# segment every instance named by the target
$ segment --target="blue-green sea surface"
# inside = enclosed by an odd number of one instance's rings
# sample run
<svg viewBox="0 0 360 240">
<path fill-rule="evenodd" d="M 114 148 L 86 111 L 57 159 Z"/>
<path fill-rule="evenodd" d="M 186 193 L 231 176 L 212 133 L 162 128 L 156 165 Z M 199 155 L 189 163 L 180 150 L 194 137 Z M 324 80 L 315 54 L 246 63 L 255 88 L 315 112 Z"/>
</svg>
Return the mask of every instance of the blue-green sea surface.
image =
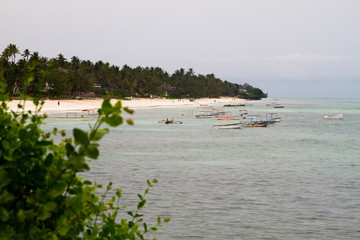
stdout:
<svg viewBox="0 0 360 240">
<path fill-rule="evenodd" d="M 266 128 L 248 128 L 228 130 L 218 130 L 211 127 L 218 121 L 207 119 L 196 119 L 192 113 L 200 110 L 194 107 L 137 109 L 133 116 L 123 115 L 134 120 L 135 126 L 123 126 L 113 129 L 101 142 L 101 155 L 99 160 L 91 162 L 91 171 L 83 174 L 84 178 L 106 184 L 112 180 L 115 186 L 123 189 L 124 199 L 121 204 L 129 207 L 123 211 L 122 217 L 127 217 L 126 211 L 135 209 L 138 202 L 137 193 L 143 193 L 146 187 L 146 179 L 157 178 L 159 182 L 150 192 L 144 212 L 147 223 L 156 223 L 156 216 L 171 217 L 171 221 L 154 236 L 161 239 L 360 239 L 360 99 L 278 99 L 279 103 L 286 107 L 278 110 L 265 105 L 273 99 L 266 99 L 244 107 L 252 114 L 263 114 L 275 112 L 281 117 L 281 122 Z M 87 130 L 88 122 L 63 122 L 54 120 L 54 116 L 50 116 L 46 128 L 58 127 L 70 131 L 74 126 Z M 157 121 L 172 117 L 184 123 L 177 125 L 164 125 Z M 325 120 L 322 115 L 344 113 L 344 120 Z M 232 108 L 231 110 L 235 116 L 240 108 Z"/>
</svg>

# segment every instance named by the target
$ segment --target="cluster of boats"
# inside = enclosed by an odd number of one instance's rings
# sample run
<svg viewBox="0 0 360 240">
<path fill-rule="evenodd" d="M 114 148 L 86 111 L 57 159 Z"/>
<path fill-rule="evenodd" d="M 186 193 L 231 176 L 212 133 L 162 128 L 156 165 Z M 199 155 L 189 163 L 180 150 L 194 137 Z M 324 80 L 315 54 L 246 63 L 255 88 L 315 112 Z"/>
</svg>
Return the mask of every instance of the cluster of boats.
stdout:
<svg viewBox="0 0 360 240">
<path fill-rule="evenodd" d="M 226 111 L 222 108 L 218 108 L 210 110 L 202 111 L 195 115 L 196 119 L 212 119 L 220 121 L 224 121 L 228 122 L 224 124 L 219 124 L 213 125 L 213 128 L 220 129 L 239 129 L 243 127 L 266 127 L 271 124 L 278 122 L 281 120 L 277 113 L 270 113 L 263 117 L 260 115 L 249 115 L 248 110 L 244 109 L 239 110 L 239 115 L 233 116 L 231 111 Z M 234 120 L 238 122 L 233 122 L 229 123 L 229 122 Z"/>
</svg>

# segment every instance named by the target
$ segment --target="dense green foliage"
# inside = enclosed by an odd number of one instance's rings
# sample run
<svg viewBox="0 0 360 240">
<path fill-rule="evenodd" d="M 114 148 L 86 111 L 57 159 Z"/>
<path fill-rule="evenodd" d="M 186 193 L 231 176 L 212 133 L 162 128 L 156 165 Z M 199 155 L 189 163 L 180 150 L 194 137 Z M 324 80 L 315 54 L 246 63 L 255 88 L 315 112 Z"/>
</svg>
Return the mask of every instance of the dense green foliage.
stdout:
<svg viewBox="0 0 360 240">
<path fill-rule="evenodd" d="M 66 137 L 65 131 L 59 131 L 55 128 L 51 133 L 42 131 L 41 126 L 46 116 L 39 113 L 44 102 L 40 102 L 38 96 L 33 96 L 33 102 L 37 107 L 35 112 L 24 110 L 26 96 L 25 92 L 20 94 L 23 103 L 18 106 L 18 111 L 13 111 L 8 108 L 9 93 L 6 93 L 6 83 L 0 71 L 0 218 L 0 239 L 45 239 L 146 239 L 150 231 L 156 231 L 161 224 L 171 219 L 158 217 L 156 223 L 152 226 L 148 226 L 143 220 L 140 210 L 144 207 L 149 190 L 157 180 L 147 181 L 148 187 L 142 195 L 138 194 L 139 202 L 135 211 L 126 211 L 118 205 L 122 195 L 120 189 L 112 190 L 112 182 L 107 187 L 103 194 L 99 195 L 98 190 L 102 185 L 81 179 L 77 173 L 89 170 L 88 160 L 99 158 L 98 141 L 109 132 L 109 128 L 103 128 L 104 124 L 115 128 L 124 122 L 121 112 L 133 113 L 131 109 L 122 107 L 120 100 L 112 105 L 109 98 L 104 100 L 96 123 L 87 131 L 75 128 L 73 132 L 73 137 Z M 30 89 L 34 92 L 41 93 L 36 81 L 41 81 L 44 73 L 38 70 L 33 72 L 21 82 L 25 89 Z M 53 141 L 54 135 L 61 135 L 62 141 L 57 144 Z M 127 124 L 132 124 L 132 119 L 126 119 Z"/>
<path fill-rule="evenodd" d="M 121 68 L 101 61 L 94 63 L 88 60 L 82 60 L 74 56 L 69 62 L 61 53 L 55 58 L 49 59 L 42 57 L 36 52 L 31 53 L 27 49 L 21 54 L 22 58 L 16 61 L 16 56 L 20 55 L 20 51 L 14 44 L 10 44 L 3 52 L 0 59 L 0 70 L 3 70 L 7 83 L 7 91 L 16 96 L 23 88 L 21 76 L 27 75 L 40 70 L 49 71 L 45 79 L 41 79 L 35 76 L 34 83 L 43 86 L 44 91 L 42 96 L 61 98 L 69 98 L 80 97 L 103 96 L 109 93 L 117 97 L 139 97 L 162 96 L 168 95 L 175 98 L 181 98 L 188 97 L 192 98 L 207 97 L 215 97 L 226 96 L 248 98 L 263 98 L 267 96 L 262 91 L 247 84 L 241 85 L 223 81 L 218 78 L 213 74 L 201 75 L 195 75 L 193 69 L 186 70 L 182 69 L 177 70 L 171 75 L 159 67 L 140 67 L 132 68 L 126 65 Z M 37 93 L 35 88 L 29 89 L 29 94 Z"/>
</svg>

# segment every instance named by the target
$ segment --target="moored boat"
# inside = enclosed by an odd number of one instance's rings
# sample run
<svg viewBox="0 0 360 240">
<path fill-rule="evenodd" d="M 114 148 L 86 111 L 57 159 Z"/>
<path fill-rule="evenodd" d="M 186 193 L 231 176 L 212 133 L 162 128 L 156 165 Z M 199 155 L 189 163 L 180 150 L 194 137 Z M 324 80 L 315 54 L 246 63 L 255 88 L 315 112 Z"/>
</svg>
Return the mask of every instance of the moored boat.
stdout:
<svg viewBox="0 0 360 240">
<path fill-rule="evenodd" d="M 217 125 L 213 125 L 213 128 L 220 129 L 241 129 L 242 124 L 240 123 L 231 123 L 229 124 L 223 124 Z"/>
<path fill-rule="evenodd" d="M 343 119 L 344 115 L 343 117 L 343 114 L 337 114 L 335 115 L 324 115 L 323 118 L 326 119 L 336 119 L 334 120 L 339 119 Z"/>
</svg>

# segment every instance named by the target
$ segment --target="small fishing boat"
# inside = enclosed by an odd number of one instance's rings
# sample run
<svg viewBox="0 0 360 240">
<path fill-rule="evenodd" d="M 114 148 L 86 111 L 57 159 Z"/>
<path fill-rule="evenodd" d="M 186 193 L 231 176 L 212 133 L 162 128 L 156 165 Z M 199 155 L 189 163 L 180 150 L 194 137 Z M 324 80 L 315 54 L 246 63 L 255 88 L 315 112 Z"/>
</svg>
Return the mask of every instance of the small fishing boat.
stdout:
<svg viewBox="0 0 360 240">
<path fill-rule="evenodd" d="M 171 124 L 183 124 L 183 122 L 181 121 L 175 121 L 173 117 L 171 120 L 165 119 L 167 120 L 159 120 L 158 123 Z"/>
<path fill-rule="evenodd" d="M 272 102 L 271 104 L 267 104 L 265 105 L 270 106 L 274 108 L 284 108 L 284 106 L 276 102 Z"/>
<path fill-rule="evenodd" d="M 271 107 L 276 108 L 284 108 L 284 106 L 277 103 L 271 105 L 273 106 Z"/>
<path fill-rule="evenodd" d="M 195 114 L 195 117 L 198 119 L 207 119 L 217 117 L 219 116 L 219 112 L 223 110 L 222 108 L 218 108 L 218 109 L 207 110 L 205 111 L 201 111 L 197 114 Z"/>
<path fill-rule="evenodd" d="M 239 104 L 227 104 L 223 106 L 225 107 L 236 107 L 245 106 L 245 104 L 241 103 Z"/>
<path fill-rule="evenodd" d="M 343 119 L 344 115 L 343 117 L 343 114 L 337 114 L 335 115 L 324 115 L 323 118 L 326 119 L 336 119 L 334 120 L 339 119 Z"/>
<path fill-rule="evenodd" d="M 218 116 L 213 118 L 215 120 L 238 120 L 240 119 L 239 117 L 235 117 L 231 115 L 233 114 L 229 111 L 219 111 L 219 115 Z"/>
<path fill-rule="evenodd" d="M 261 116 L 259 115 L 252 115 L 247 117 L 246 117 L 242 123 L 242 126 L 245 127 L 266 127 L 270 124 L 274 123 L 276 121 L 268 120 L 261 120 Z"/>
<path fill-rule="evenodd" d="M 242 123 L 229 123 L 231 124 L 226 124 L 214 125 L 211 127 L 218 129 L 241 129 Z"/>
</svg>

